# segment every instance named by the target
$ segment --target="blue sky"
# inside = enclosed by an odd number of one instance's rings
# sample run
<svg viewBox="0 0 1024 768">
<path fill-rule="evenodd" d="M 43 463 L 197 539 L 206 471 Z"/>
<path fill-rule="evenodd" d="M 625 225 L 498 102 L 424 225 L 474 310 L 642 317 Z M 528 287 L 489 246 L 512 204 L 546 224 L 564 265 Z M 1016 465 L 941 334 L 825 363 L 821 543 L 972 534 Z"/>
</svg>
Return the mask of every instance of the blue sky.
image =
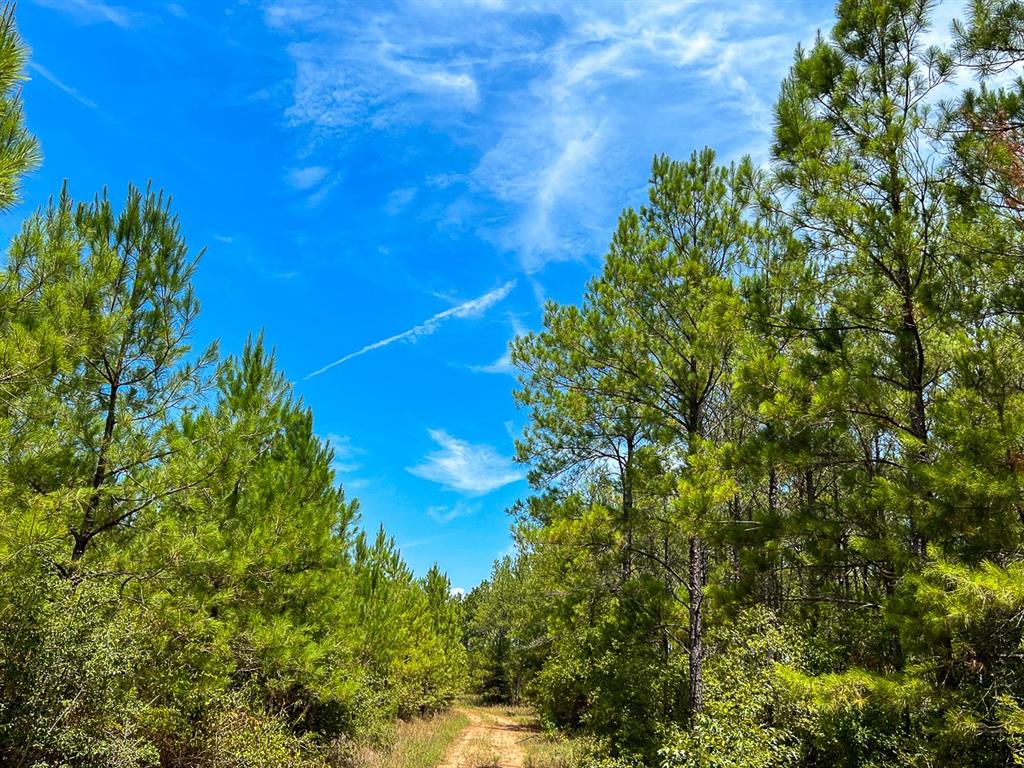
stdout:
<svg viewBox="0 0 1024 768">
<path fill-rule="evenodd" d="M 492 0 L 345 3 L 332 0 L 144 1 L 20 0 L 19 25 L 33 52 L 25 95 L 29 124 L 42 141 L 45 163 L 27 182 L 24 207 L 0 221 L 0 233 L 9 238 L 26 211 L 44 203 L 66 177 L 75 197 L 90 197 L 105 186 L 119 199 L 130 180 L 170 191 L 191 245 L 207 248 L 195 282 L 203 305 L 196 341 L 221 340 L 223 352 L 238 352 L 248 333 L 262 329 L 338 456 L 337 470 L 349 494 L 360 498 L 366 527 L 385 523 L 418 573 L 437 560 L 460 588 L 472 587 L 510 545 L 506 507 L 529 491 L 510 455 L 525 416 L 514 408 L 505 345 L 518 330 L 539 327 L 542 300 L 576 301 L 599 263 L 621 208 L 642 201 L 651 156 L 662 152 L 681 157 L 708 143 L 727 160 L 748 153 L 763 162 L 770 142 L 771 107 L 796 45 L 831 25 L 832 7 L 828 2 L 507 2 Z"/>
</svg>

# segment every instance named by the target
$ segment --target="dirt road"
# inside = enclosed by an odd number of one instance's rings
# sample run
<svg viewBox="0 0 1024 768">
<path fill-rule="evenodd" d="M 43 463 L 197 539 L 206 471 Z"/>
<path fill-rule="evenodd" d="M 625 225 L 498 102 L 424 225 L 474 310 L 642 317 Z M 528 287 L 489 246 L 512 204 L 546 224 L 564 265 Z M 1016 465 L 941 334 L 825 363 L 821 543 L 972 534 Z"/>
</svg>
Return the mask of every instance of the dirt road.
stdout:
<svg viewBox="0 0 1024 768">
<path fill-rule="evenodd" d="M 533 729 L 488 710 L 466 708 L 462 710 L 471 723 L 462 731 L 444 759 L 436 768 L 524 768 L 523 740 L 531 736 Z"/>
</svg>

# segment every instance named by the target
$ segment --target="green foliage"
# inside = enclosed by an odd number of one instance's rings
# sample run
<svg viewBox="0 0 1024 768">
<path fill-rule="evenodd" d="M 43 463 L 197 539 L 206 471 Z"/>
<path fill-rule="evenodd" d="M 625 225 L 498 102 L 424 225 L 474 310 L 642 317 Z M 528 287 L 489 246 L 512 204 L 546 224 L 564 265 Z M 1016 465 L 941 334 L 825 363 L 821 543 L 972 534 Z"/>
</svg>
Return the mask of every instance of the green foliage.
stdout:
<svg viewBox="0 0 1024 768">
<path fill-rule="evenodd" d="M 461 606 L 439 568 L 416 580 L 383 531 L 372 544 L 358 529 L 358 503 L 347 500 L 333 473 L 331 448 L 315 434 L 312 413 L 297 398 L 260 337 L 250 339 L 240 355 L 220 361 L 216 347 L 195 351 L 188 340 L 200 307 L 191 286 L 196 264 L 164 193 L 130 186 L 121 207 L 103 193 L 90 202 L 76 204 L 65 189 L 28 220 L 10 245 L 0 280 L 0 726 L 0 764 L 94 768 L 169 766 L 319 766 L 347 764 L 361 746 L 384 744 L 394 732 L 394 717 L 446 708 L 462 688 L 466 669 Z M 0 18 L 0 207 L 10 207 L 36 149 L 25 130 L 15 86 L 26 58 L 8 6 Z"/>
<path fill-rule="evenodd" d="M 7 210 L 18 202 L 22 176 L 36 166 L 40 159 L 37 141 L 25 126 L 19 83 L 25 79 L 24 68 L 29 52 L 17 32 L 15 24 L 15 7 L 13 2 L 6 2 L 0 10 L 0 210 Z"/>
<path fill-rule="evenodd" d="M 106 586 L 89 584 L 75 587 L 62 578 L 12 569 L 0 577 L 0 754 L 11 764 L 65 765 L 74 757 L 83 764 L 116 768 L 151 765 L 158 755 L 139 725 L 144 706 L 132 680 L 145 662 L 138 636 L 139 628 L 129 615 L 116 612 L 117 594 Z"/>
<path fill-rule="evenodd" d="M 320 748 L 309 738 L 296 737 L 281 720 L 248 709 L 244 704 L 238 703 L 221 708 L 212 720 L 204 739 L 204 757 L 209 765 L 230 768 L 282 768 L 294 766 L 298 768 L 314 768 L 324 765 L 324 750 Z"/>
<path fill-rule="evenodd" d="M 735 623 L 718 628 L 709 639 L 712 649 L 707 672 L 707 704 L 688 728 L 675 730 L 667 736 L 659 752 L 664 766 L 715 768 L 781 768 L 800 764 L 801 750 L 800 730 L 804 723 L 805 715 L 793 705 L 785 686 L 785 668 L 795 669 L 804 663 L 798 636 L 790 628 L 780 628 L 771 613 L 763 609 L 754 609 L 741 615 Z"/>
<path fill-rule="evenodd" d="M 495 562 L 490 579 L 481 583 L 466 596 L 464 607 L 467 615 L 464 641 L 468 653 L 469 673 L 474 690 L 488 703 L 521 703 L 524 692 L 523 687 L 530 658 L 529 647 L 533 640 L 529 628 L 520 622 L 527 614 L 525 607 L 528 595 L 521 571 L 517 571 L 510 557 Z"/>
<path fill-rule="evenodd" d="M 547 305 L 543 329 L 512 344 L 529 423 L 516 449 L 539 493 L 516 506 L 518 555 L 496 562 L 490 579 L 459 601 L 439 567 L 416 579 L 385 530 L 368 537 L 332 472 L 332 453 L 259 336 L 228 360 L 189 346 L 198 307 L 191 283 L 196 264 L 164 193 L 130 187 L 120 209 L 105 194 L 78 204 L 64 191 L 26 222 L 7 250 L 0 295 L 0 763 L 45 766 L 320 766 L 348 764 L 370 744 L 383 753 L 395 720 L 444 710 L 468 681 L 486 700 L 535 704 L 544 724 L 577 736 L 551 759 L 578 766 L 998 766 L 1024 763 L 1024 463 L 1023 82 L 1024 14 L 1012 0 L 974 0 L 948 51 L 927 46 L 934 5 L 924 0 L 841 0 L 831 33 L 798 52 L 778 99 L 771 168 L 720 164 L 708 147 L 681 161 L 654 157 L 647 205 L 621 214 L 602 269 L 578 306 Z M 0 19 L 0 208 L 10 208 L 37 149 L 24 124 L 17 88 L 26 56 L 7 6 Z M 939 101 L 962 74 L 969 80 L 961 97 Z"/>
<path fill-rule="evenodd" d="M 597 737 L 609 755 L 680 766 L 999 766 L 1021 761 L 1021 659 L 1024 415 L 1023 273 L 1024 125 L 1024 15 L 1017 1 L 973 1 L 949 51 L 929 46 L 934 4 L 925 0 L 840 0 L 833 30 L 798 52 L 778 98 L 771 167 L 720 166 L 708 148 L 681 162 L 658 156 L 652 164 L 648 206 L 622 212 L 600 274 L 589 283 L 580 306 L 547 305 L 543 329 L 515 340 L 511 355 L 521 373 L 516 399 L 530 414 L 518 451 L 539 494 L 520 505 L 520 552 L 467 602 L 477 688 L 510 699 L 508 679 L 515 679 L 549 724 Z M 955 77 L 967 88 L 953 99 Z"/>
</svg>

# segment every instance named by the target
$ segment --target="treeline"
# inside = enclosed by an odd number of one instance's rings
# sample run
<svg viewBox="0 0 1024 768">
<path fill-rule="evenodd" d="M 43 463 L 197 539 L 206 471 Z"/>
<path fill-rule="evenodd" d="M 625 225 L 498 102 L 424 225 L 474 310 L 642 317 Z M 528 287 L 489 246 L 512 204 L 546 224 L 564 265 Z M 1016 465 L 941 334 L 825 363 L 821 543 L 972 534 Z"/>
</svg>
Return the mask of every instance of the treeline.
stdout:
<svg viewBox="0 0 1024 768">
<path fill-rule="evenodd" d="M 196 262 L 162 193 L 131 188 L 119 207 L 103 193 L 91 201 L 73 202 L 65 190 L 26 222 L 9 247 L 0 278 L 0 765 L 140 768 L 144 766 L 344 766 L 358 746 L 385 744 L 394 719 L 445 707 L 461 688 L 464 669 L 461 609 L 439 569 L 415 579 L 384 531 L 370 538 L 357 528 L 358 504 L 345 498 L 331 468 L 333 451 L 314 433 L 311 413 L 295 395 L 260 337 L 250 339 L 241 355 L 221 358 L 216 349 L 194 350 L 188 344 L 200 308 L 191 287 Z M 25 128 L 18 86 L 26 57 L 9 5 L 0 18 L 0 202 L 6 210 L 17 200 L 19 178 L 37 162 L 37 143 Z"/>
<path fill-rule="evenodd" d="M 538 493 L 517 508 L 519 555 L 496 564 L 492 578 L 469 595 L 467 637 L 474 685 L 498 700 L 529 699 L 550 725 L 591 735 L 615 764 L 679 766 L 1005 766 L 1024 763 L 1024 87 L 1017 75 L 1024 53 L 1024 5 L 1012 0 L 977 0 L 946 51 L 928 45 L 934 3 L 917 0 L 842 0 L 831 35 L 798 52 L 777 100 L 770 165 L 720 164 L 708 148 L 683 161 L 654 158 L 647 205 L 622 212 L 600 275 L 589 283 L 580 306 L 547 304 L 543 330 L 515 340 L 512 355 L 521 372 L 517 397 L 530 416 L 519 450 Z"/>
</svg>

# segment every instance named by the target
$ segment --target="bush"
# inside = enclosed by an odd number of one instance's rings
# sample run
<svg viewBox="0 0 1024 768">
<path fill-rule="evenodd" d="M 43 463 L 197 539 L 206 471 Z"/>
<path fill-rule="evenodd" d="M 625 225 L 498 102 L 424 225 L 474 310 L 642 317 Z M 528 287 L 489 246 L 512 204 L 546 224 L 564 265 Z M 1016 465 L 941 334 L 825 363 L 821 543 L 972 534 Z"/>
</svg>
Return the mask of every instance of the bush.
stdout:
<svg viewBox="0 0 1024 768">
<path fill-rule="evenodd" d="M 279 719 L 251 710 L 237 696 L 213 716 L 202 752 L 202 764 L 214 768 L 319 768 L 325 765 L 326 749 L 314 743 L 311 737 L 300 737 L 291 732 Z"/>
<path fill-rule="evenodd" d="M 672 730 L 660 751 L 665 768 L 785 768 L 796 765 L 800 757 L 800 741 L 796 727 L 800 720 L 795 708 L 786 702 L 780 672 L 782 665 L 800 664 L 800 646 L 792 635 L 778 626 L 770 612 L 763 608 L 741 614 L 735 624 L 720 630 L 710 638 L 711 653 L 705 671 L 705 707 L 693 720 L 688 730 Z"/>
<path fill-rule="evenodd" d="M 87 766 L 91 768 L 132 768 L 154 764 L 158 756 L 155 748 L 143 735 L 139 724 L 144 708 L 130 680 L 143 661 L 135 624 L 127 614 L 114 610 L 115 593 L 107 586 L 87 581 L 76 584 L 64 578 L 20 575 L 8 572 L 0 585 L 0 763 L 42 766 Z"/>
</svg>

